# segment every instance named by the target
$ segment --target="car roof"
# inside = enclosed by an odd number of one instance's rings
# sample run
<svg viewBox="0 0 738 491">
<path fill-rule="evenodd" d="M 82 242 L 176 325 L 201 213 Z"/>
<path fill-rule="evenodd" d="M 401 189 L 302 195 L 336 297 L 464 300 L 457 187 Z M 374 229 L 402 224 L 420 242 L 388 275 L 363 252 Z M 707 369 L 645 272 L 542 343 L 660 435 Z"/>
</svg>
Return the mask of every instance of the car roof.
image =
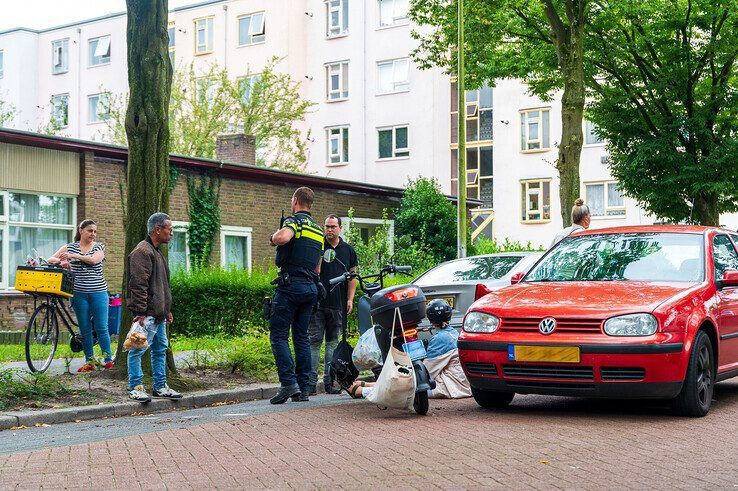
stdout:
<svg viewBox="0 0 738 491">
<path fill-rule="evenodd" d="M 462 258 L 453 259 L 440 263 L 432 268 L 433 269 L 443 264 L 475 258 L 502 257 L 518 257 L 522 258 L 536 253 L 538 251 L 512 251 L 510 252 L 494 253 L 488 254 L 484 254 L 469 256 Z"/>
<path fill-rule="evenodd" d="M 583 230 L 572 233 L 571 236 L 582 236 L 587 235 L 610 234 L 641 233 L 674 233 L 697 234 L 704 234 L 713 231 L 720 231 L 724 232 L 735 233 L 734 231 L 717 227 L 693 225 L 636 225 L 634 226 L 622 226 Z"/>
</svg>

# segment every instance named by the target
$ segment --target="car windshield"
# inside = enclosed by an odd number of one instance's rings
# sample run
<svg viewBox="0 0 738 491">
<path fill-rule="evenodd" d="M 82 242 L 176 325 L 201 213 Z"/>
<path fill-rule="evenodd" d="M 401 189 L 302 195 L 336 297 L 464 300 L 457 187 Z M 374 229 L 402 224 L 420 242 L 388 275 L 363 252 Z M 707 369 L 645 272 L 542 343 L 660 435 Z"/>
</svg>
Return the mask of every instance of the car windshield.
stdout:
<svg viewBox="0 0 738 491">
<path fill-rule="evenodd" d="M 611 281 L 615 280 L 636 281 L 697 282 L 704 278 L 703 236 L 694 234 L 664 233 L 643 233 L 639 234 L 610 234 L 570 237 L 563 240 L 526 276 L 525 281 Z"/>
<path fill-rule="evenodd" d="M 452 283 L 466 281 L 498 279 L 509 273 L 514 266 L 522 259 L 522 256 L 494 256 L 490 257 L 472 257 L 444 263 L 430 270 L 415 283 L 421 285 L 435 285 Z"/>
</svg>

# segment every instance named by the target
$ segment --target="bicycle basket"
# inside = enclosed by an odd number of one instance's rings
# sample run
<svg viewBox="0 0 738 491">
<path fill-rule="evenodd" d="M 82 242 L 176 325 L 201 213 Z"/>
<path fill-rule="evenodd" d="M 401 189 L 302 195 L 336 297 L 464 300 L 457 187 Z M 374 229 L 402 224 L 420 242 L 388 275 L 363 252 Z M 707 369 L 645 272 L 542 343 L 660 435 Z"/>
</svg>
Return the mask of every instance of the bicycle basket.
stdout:
<svg viewBox="0 0 738 491">
<path fill-rule="evenodd" d="M 44 266 L 35 267 L 29 266 L 18 266 L 16 270 L 15 289 L 27 293 L 39 293 L 52 294 L 67 297 L 73 297 L 74 278 L 71 272 L 63 268 Z"/>
</svg>

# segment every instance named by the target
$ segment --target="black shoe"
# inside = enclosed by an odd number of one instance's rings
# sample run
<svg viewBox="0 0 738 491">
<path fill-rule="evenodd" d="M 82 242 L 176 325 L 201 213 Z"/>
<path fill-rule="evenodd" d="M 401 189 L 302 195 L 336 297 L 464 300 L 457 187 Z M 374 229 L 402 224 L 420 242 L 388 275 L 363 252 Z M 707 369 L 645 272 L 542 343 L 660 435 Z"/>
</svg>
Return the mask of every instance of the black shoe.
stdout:
<svg viewBox="0 0 738 491">
<path fill-rule="evenodd" d="M 311 396 L 317 396 L 317 387 L 312 385 L 310 387 L 309 385 L 308 394 Z"/>
<path fill-rule="evenodd" d="M 299 396 L 301 392 L 298 386 L 294 384 L 294 386 L 285 387 L 281 387 L 276 395 L 270 399 L 270 404 L 282 404 L 286 402 L 290 398 L 294 396 Z"/>
<path fill-rule="evenodd" d="M 325 388 L 325 393 L 331 395 L 335 395 L 340 394 L 342 389 L 340 387 L 336 387 L 331 384 L 332 385 L 326 385 Z"/>
<path fill-rule="evenodd" d="M 307 392 L 299 392 L 301 393 L 292 396 L 292 402 L 309 402 L 309 398 L 307 394 Z"/>
</svg>

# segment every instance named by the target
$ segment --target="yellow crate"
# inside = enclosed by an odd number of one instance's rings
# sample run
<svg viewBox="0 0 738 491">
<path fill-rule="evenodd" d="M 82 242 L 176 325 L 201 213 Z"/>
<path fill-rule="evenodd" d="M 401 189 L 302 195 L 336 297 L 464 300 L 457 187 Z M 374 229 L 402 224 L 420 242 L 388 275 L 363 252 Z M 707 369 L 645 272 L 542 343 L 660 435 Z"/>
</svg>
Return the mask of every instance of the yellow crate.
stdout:
<svg viewBox="0 0 738 491">
<path fill-rule="evenodd" d="M 71 272 L 65 269 L 53 267 L 40 267 L 18 266 L 16 271 L 15 288 L 16 290 L 28 293 L 40 293 L 57 295 L 69 298 L 73 296 L 73 277 Z"/>
</svg>

